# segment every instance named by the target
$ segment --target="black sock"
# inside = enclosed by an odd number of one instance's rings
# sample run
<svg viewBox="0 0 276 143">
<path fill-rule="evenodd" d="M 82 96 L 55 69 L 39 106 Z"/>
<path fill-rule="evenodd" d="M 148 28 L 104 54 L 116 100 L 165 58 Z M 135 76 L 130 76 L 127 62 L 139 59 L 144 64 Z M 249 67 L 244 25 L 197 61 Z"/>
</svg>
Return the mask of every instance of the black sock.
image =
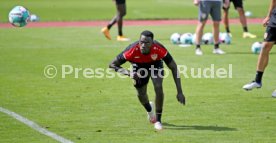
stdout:
<svg viewBox="0 0 276 143">
<path fill-rule="evenodd" d="M 218 49 L 219 48 L 219 44 L 214 44 L 214 49 Z"/>
<path fill-rule="evenodd" d="M 229 27 L 226 27 L 226 32 L 229 33 L 230 33 L 230 31 Z"/>
<path fill-rule="evenodd" d="M 262 81 L 263 72 L 261 71 L 257 71 L 256 74 L 255 80 L 257 83 L 261 83 Z"/>
<path fill-rule="evenodd" d="M 119 33 L 119 36 L 123 36 L 123 32 L 121 31 L 117 32 Z"/>
<path fill-rule="evenodd" d="M 156 110 L 156 120 L 159 122 L 161 122 L 162 110 L 163 109 L 159 110 Z"/>
<path fill-rule="evenodd" d="M 200 48 L 199 49 L 201 48 L 200 45 L 201 44 L 196 44 L 196 49 Z"/>
<path fill-rule="evenodd" d="M 246 25 L 244 28 L 243 26 L 243 31 L 246 32 L 248 32 L 248 29 Z"/>
<path fill-rule="evenodd" d="M 108 24 L 107 27 L 109 29 L 111 29 L 112 25 L 110 24 Z"/>
<path fill-rule="evenodd" d="M 152 109 L 150 104 L 149 103 L 148 101 L 147 103 L 143 104 L 143 105 L 147 112 L 151 112 Z"/>
</svg>

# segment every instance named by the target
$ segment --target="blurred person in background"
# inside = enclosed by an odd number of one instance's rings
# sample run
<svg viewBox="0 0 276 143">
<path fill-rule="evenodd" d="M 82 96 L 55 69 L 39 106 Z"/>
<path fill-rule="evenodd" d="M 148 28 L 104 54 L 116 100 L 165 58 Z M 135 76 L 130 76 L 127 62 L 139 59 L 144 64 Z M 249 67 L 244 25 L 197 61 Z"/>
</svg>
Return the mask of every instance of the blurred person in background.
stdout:
<svg viewBox="0 0 276 143">
<path fill-rule="evenodd" d="M 101 29 L 101 31 L 105 36 L 107 39 L 111 40 L 110 32 L 109 31 L 116 22 L 118 27 L 118 32 L 117 41 L 130 41 L 130 39 L 125 37 L 123 34 L 123 18 L 126 14 L 126 0 L 113 0 L 113 2 L 115 2 L 116 7 L 117 11 L 116 15 L 113 18 L 108 24 L 107 26 Z"/>
<path fill-rule="evenodd" d="M 248 32 L 247 20 L 245 14 L 243 6 L 243 0 L 230 0 L 230 2 L 232 2 L 235 8 L 239 15 L 240 23 L 242 24 L 243 30 L 243 38 L 256 38 L 257 36 Z M 226 31 L 231 38 L 232 36 L 232 35 L 230 31 L 229 22 L 229 11 L 230 5 L 229 3 L 228 7 L 223 7 L 223 21 L 225 28 Z"/>
<path fill-rule="evenodd" d="M 208 19 L 209 14 L 211 15 L 213 23 L 213 28 L 214 46 L 213 53 L 216 54 L 225 54 L 225 52 L 219 48 L 219 27 L 221 19 L 221 11 L 222 3 L 224 7 L 228 7 L 229 5 L 229 0 L 225 0 L 223 4 L 222 0 L 194 0 L 194 4 L 199 7 L 198 8 L 199 12 L 198 17 L 198 22 L 195 34 L 196 34 L 195 44 L 196 46 L 195 54 L 200 56 L 204 54 L 203 53 L 200 46 L 204 28 Z"/>
<path fill-rule="evenodd" d="M 244 89 L 248 91 L 253 89 L 256 88 L 261 88 L 262 86 L 262 77 L 266 67 L 267 67 L 269 59 L 269 53 L 276 41 L 276 0 L 271 0 L 271 1 L 267 16 L 266 17 L 263 21 L 263 26 L 266 27 L 266 31 L 264 35 L 264 40 L 262 49 L 259 55 L 256 70 L 256 74 L 255 79 L 251 82 L 247 84 L 244 85 L 243 88 Z M 275 89 L 272 93 L 272 97 L 276 97 L 276 91 Z"/>
</svg>

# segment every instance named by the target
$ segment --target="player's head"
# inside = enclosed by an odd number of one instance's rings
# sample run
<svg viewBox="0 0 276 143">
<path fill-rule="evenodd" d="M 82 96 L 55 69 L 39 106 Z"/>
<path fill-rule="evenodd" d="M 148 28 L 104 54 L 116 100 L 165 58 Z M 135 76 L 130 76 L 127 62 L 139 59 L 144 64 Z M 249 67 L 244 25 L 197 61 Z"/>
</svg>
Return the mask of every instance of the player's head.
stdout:
<svg viewBox="0 0 276 143">
<path fill-rule="evenodd" d="M 139 42 L 140 50 L 142 54 L 149 54 L 151 46 L 152 46 L 153 42 L 154 34 L 150 31 L 146 30 L 142 32 L 140 36 Z"/>
</svg>

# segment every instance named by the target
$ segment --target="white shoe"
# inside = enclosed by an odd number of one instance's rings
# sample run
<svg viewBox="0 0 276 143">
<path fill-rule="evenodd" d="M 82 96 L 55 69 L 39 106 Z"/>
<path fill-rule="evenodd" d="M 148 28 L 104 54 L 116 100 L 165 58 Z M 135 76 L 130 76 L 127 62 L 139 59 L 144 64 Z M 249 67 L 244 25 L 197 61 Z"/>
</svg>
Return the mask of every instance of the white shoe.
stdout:
<svg viewBox="0 0 276 143">
<path fill-rule="evenodd" d="M 199 56 L 203 55 L 203 53 L 201 49 L 200 48 L 196 48 L 195 53 L 195 54 Z"/>
<path fill-rule="evenodd" d="M 148 118 L 148 120 L 151 122 L 149 123 L 153 123 L 152 124 L 156 122 L 156 116 L 154 110 L 154 103 L 152 102 L 150 102 L 151 110 L 152 108 L 151 112 L 147 112 Z"/>
<path fill-rule="evenodd" d="M 254 81 L 252 82 L 247 84 L 243 86 L 243 89 L 247 90 L 251 90 L 255 88 L 261 88 L 262 86 L 263 85 Z M 275 93 L 276 95 L 276 92 Z"/>
<path fill-rule="evenodd" d="M 272 94 L 272 97 L 276 98 L 276 90 L 274 90 Z"/>
<path fill-rule="evenodd" d="M 219 48 L 215 49 L 213 49 L 213 54 L 225 54 L 225 52 Z"/>
<path fill-rule="evenodd" d="M 257 36 L 248 32 L 244 32 L 243 34 L 243 38 L 256 38 Z"/>
<path fill-rule="evenodd" d="M 157 130 L 162 130 L 163 128 L 161 122 L 157 122 L 155 123 L 154 124 L 154 128 Z"/>
</svg>

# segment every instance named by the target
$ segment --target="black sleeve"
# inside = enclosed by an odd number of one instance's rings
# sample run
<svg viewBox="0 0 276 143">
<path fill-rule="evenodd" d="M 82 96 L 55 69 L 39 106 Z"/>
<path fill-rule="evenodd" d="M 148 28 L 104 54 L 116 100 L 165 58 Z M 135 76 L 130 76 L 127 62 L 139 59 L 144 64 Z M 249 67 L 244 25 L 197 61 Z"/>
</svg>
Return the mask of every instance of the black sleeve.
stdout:
<svg viewBox="0 0 276 143">
<path fill-rule="evenodd" d="M 163 59 L 164 62 L 168 65 L 173 59 L 169 52 L 167 54 Z"/>
<path fill-rule="evenodd" d="M 121 53 L 116 57 L 118 61 L 120 64 L 124 64 L 126 61 L 125 57 L 123 55 L 124 52 Z"/>
</svg>

